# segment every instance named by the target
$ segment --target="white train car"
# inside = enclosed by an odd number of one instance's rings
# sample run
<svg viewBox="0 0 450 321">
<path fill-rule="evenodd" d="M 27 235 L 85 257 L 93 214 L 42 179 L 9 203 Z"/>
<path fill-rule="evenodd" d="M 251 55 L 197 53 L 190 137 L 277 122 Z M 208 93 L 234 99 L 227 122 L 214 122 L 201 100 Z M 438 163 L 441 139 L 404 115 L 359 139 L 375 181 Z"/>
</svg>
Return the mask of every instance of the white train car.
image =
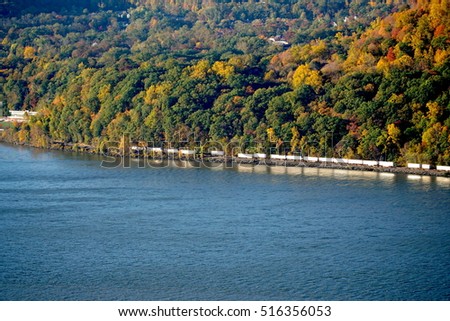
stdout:
<svg viewBox="0 0 450 321">
<path fill-rule="evenodd" d="M 145 147 L 137 146 L 133 146 L 132 145 L 131 150 L 137 152 L 146 150 L 145 149 Z"/>
<path fill-rule="evenodd" d="M 394 162 L 380 161 L 378 163 L 379 166 L 384 167 L 394 167 Z"/>
<path fill-rule="evenodd" d="M 272 154 L 270 156 L 271 159 L 276 160 L 286 160 L 286 155 Z"/>
<path fill-rule="evenodd" d="M 347 163 L 347 159 L 341 158 L 332 158 L 331 161 L 336 164 L 345 164 Z"/>
<path fill-rule="evenodd" d="M 224 156 L 225 154 L 225 152 L 223 151 L 211 151 L 211 156 Z"/>
<path fill-rule="evenodd" d="M 378 166 L 378 161 L 370 160 L 363 160 L 363 165 L 370 166 Z"/>
<path fill-rule="evenodd" d="M 310 162 L 318 162 L 319 160 L 319 158 L 318 157 L 306 156 L 304 158 L 305 161 Z"/>
<path fill-rule="evenodd" d="M 353 165 L 363 165 L 363 160 L 355 159 L 347 159 L 347 163 Z"/>
<path fill-rule="evenodd" d="M 266 159 L 267 157 L 268 156 L 264 153 L 254 153 L 253 156 L 255 158 L 262 159 Z"/>
<path fill-rule="evenodd" d="M 253 159 L 253 154 L 239 153 L 238 153 L 237 157 L 240 158 L 249 159 Z"/>
<path fill-rule="evenodd" d="M 163 151 L 163 149 L 159 147 L 149 147 L 148 146 L 147 151 L 157 153 L 162 153 Z"/>
<path fill-rule="evenodd" d="M 191 150 L 183 149 L 181 150 L 180 151 L 181 155 L 188 156 L 195 155 L 195 150 Z"/>
</svg>

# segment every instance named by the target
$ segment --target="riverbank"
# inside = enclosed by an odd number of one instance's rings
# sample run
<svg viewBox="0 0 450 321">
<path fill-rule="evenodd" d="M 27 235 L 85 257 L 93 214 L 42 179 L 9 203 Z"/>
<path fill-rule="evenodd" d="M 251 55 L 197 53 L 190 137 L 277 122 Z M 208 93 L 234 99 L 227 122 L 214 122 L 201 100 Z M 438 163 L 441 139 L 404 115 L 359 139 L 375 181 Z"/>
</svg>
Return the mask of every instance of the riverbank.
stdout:
<svg viewBox="0 0 450 321">
<path fill-rule="evenodd" d="M 138 152 L 131 152 L 126 155 L 122 155 L 113 149 L 108 149 L 107 153 L 99 148 L 84 144 L 66 144 L 56 143 L 47 148 L 42 148 L 24 144 L 17 144 L 1 141 L 0 143 L 13 146 L 23 146 L 29 148 L 36 148 L 42 150 L 54 150 L 75 153 L 79 153 L 111 157 L 148 161 L 157 161 L 172 160 L 189 162 L 193 167 L 208 163 L 217 164 L 225 164 L 231 167 L 235 165 L 244 165 L 278 167 L 298 167 L 339 169 L 344 170 L 389 173 L 398 173 L 423 176 L 450 177 L 450 172 L 433 169 L 411 168 L 395 166 L 391 167 L 356 165 L 344 163 L 322 162 L 318 161 L 314 162 L 302 160 L 295 161 L 289 160 L 255 159 L 242 158 L 229 156 L 217 156 L 201 155 L 181 156 L 177 154 L 172 155 L 151 153 L 145 154 Z"/>
<path fill-rule="evenodd" d="M 229 157 L 225 159 L 221 159 L 216 157 L 207 157 L 206 160 L 210 162 L 218 162 L 222 163 L 226 162 L 231 163 L 253 165 L 259 165 L 289 167 L 297 167 L 320 168 L 338 169 L 356 171 L 382 172 L 387 173 L 401 173 L 405 174 L 429 176 L 450 177 L 450 173 L 433 169 L 417 169 L 402 167 L 389 167 L 358 165 L 353 165 L 341 163 L 321 162 L 291 161 L 276 161 L 267 159 L 265 160 L 252 160 L 239 158 Z"/>
</svg>

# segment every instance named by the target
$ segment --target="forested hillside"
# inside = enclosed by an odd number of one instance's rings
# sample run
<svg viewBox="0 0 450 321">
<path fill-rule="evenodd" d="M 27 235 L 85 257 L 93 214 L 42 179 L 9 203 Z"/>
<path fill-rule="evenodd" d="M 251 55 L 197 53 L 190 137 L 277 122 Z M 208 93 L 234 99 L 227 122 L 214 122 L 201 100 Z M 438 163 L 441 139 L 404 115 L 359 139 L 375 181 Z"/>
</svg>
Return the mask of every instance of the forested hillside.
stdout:
<svg viewBox="0 0 450 321">
<path fill-rule="evenodd" d="M 294 1 L 135 0 L 123 1 L 81 1 L 24 0 L 20 1 L 3 1 L 0 36 L 0 99 L 3 109 L 39 111 L 38 115 L 1 133 L 4 140 L 46 147 L 53 141 L 98 145 L 105 141 L 118 140 L 125 133 L 135 141 L 149 142 L 172 141 L 201 141 L 240 142 L 243 147 L 277 148 L 284 152 L 299 152 L 320 155 L 416 162 L 450 165 L 450 22 L 449 3 L 445 0 L 419 1 L 388 0 L 384 1 L 348 0 Z"/>
</svg>

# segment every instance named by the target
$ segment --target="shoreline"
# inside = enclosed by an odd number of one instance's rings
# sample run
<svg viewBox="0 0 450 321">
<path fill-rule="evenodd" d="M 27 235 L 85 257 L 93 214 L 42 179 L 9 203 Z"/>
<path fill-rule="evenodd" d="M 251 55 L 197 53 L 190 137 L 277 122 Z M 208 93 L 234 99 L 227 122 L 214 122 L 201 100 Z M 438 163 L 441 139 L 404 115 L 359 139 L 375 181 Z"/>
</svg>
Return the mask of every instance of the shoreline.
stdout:
<svg viewBox="0 0 450 321">
<path fill-rule="evenodd" d="M 321 168 L 345 170 L 356 171 L 378 172 L 381 173 L 400 173 L 412 175 L 443 177 L 450 178 L 450 173 L 444 171 L 408 168 L 404 167 L 384 167 L 378 166 L 356 165 L 343 164 L 326 162 L 317 162 L 295 161 L 274 161 L 269 159 L 263 160 L 251 160 L 239 158 L 233 158 L 228 162 L 233 162 L 236 164 L 251 165 L 255 166 L 260 165 L 272 167 L 286 167 Z M 208 158 L 206 159 L 213 163 L 221 162 L 220 160 Z M 221 163 L 224 163 L 223 159 Z"/>
<path fill-rule="evenodd" d="M 58 145 L 53 145 L 47 148 L 43 147 L 38 147 L 26 144 L 21 144 L 6 142 L 0 140 L 0 144 L 11 145 L 9 146 L 31 148 L 40 150 L 57 151 L 67 152 L 77 154 L 96 155 L 102 157 L 114 157 L 115 159 L 126 158 L 130 160 L 142 160 L 147 162 L 156 161 L 167 161 L 171 160 L 188 162 L 192 165 L 196 165 L 200 166 L 202 163 L 223 164 L 232 166 L 239 165 L 243 165 L 277 167 L 322 168 L 357 171 L 361 171 L 385 173 L 395 173 L 424 176 L 445 177 L 450 178 L 450 172 L 433 169 L 412 168 L 404 167 L 390 167 L 359 165 L 355 165 L 342 163 L 320 162 L 310 162 L 302 160 L 297 161 L 285 160 L 257 159 L 251 159 L 228 156 L 209 156 L 197 157 L 197 155 L 192 157 L 188 156 L 168 155 L 167 154 L 154 156 L 148 155 L 142 155 L 130 153 L 129 155 L 109 154 L 102 153 L 93 147 L 88 145 L 68 145 L 64 146 Z"/>
</svg>

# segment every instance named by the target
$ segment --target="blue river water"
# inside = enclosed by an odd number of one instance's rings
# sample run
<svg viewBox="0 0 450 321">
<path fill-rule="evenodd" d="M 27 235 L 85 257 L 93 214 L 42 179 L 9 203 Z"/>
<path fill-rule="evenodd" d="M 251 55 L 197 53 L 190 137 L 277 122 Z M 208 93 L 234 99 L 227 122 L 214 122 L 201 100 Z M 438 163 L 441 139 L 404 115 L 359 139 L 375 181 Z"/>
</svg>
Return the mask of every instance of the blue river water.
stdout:
<svg viewBox="0 0 450 321">
<path fill-rule="evenodd" d="M 258 167 L 239 166 L 234 168 L 182 168 L 175 166 L 160 168 L 103 168 L 99 157 L 0 145 L 0 300 L 450 300 L 450 178 L 421 177 L 411 175 L 308 168 Z"/>
</svg>

